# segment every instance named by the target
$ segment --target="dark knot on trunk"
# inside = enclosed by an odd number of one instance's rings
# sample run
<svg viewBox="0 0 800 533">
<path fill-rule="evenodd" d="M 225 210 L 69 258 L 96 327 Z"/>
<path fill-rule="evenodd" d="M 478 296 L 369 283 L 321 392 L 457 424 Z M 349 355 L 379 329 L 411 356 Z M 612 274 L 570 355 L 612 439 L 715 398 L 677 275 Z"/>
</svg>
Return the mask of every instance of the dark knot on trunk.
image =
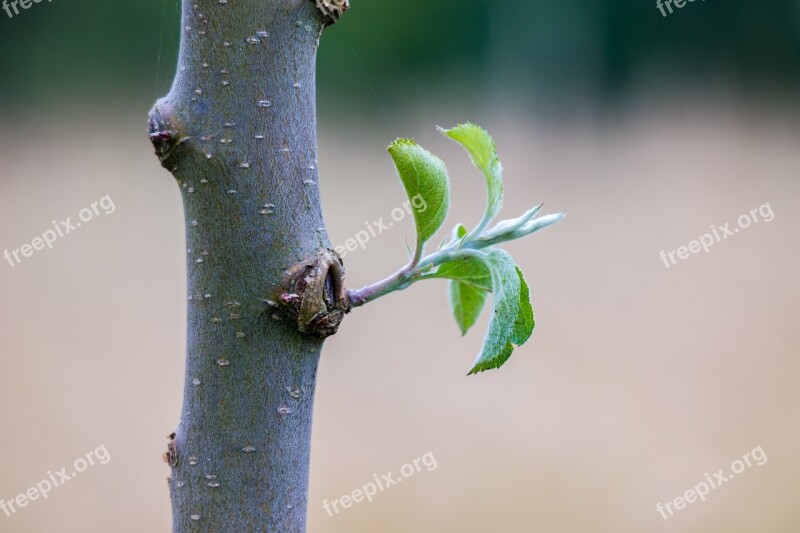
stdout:
<svg viewBox="0 0 800 533">
<path fill-rule="evenodd" d="M 299 331 L 312 337 L 325 338 L 336 333 L 344 317 L 351 309 L 344 285 L 345 271 L 342 259 L 334 250 L 321 249 L 315 257 L 292 266 L 280 286 L 277 301 L 278 307 L 295 321 Z"/>
<path fill-rule="evenodd" d="M 319 9 L 325 16 L 327 25 L 337 22 L 344 12 L 350 7 L 349 0 L 315 0 L 316 4 Z"/>
</svg>

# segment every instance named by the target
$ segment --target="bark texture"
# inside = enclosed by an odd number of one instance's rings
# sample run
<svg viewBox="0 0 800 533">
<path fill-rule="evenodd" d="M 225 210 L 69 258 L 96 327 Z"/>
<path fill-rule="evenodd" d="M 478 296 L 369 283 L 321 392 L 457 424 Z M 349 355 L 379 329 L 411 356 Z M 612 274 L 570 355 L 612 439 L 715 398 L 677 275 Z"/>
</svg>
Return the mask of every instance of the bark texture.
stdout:
<svg viewBox="0 0 800 533">
<path fill-rule="evenodd" d="M 282 282 L 294 266 L 317 256 L 329 247 L 321 213 L 317 167 L 315 92 L 316 47 L 327 19 L 312 0 L 183 0 L 182 35 L 178 71 L 170 94 L 156 103 L 150 117 L 150 135 L 162 164 L 175 175 L 182 192 L 186 219 L 188 286 L 188 328 L 184 404 L 180 423 L 165 457 L 172 468 L 170 483 L 174 532 L 303 532 L 306 527 L 311 422 L 315 380 L 322 339 L 302 332 L 277 308 Z"/>
</svg>

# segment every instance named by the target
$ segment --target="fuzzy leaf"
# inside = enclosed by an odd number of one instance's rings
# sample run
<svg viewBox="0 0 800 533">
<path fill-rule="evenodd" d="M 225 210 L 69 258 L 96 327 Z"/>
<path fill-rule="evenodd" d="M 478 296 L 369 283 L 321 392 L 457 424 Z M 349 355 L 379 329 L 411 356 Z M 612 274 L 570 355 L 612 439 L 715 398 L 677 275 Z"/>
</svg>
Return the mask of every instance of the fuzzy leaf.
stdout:
<svg viewBox="0 0 800 533">
<path fill-rule="evenodd" d="M 395 163 L 400 178 L 412 203 L 417 233 L 417 249 L 421 250 L 422 246 L 432 237 L 441 226 L 445 219 L 449 208 L 449 183 L 445 164 L 438 158 L 411 140 L 405 139 L 399 139 L 387 148 Z M 413 201 L 417 197 L 421 198 L 423 202 Z"/>
<path fill-rule="evenodd" d="M 493 312 L 481 353 L 475 361 L 469 375 L 492 369 L 499 368 L 510 356 L 513 349 L 511 342 L 515 334 L 515 324 L 519 312 L 521 285 L 514 260 L 507 252 L 498 249 L 494 249 L 485 254 L 485 262 L 491 273 L 493 290 Z"/>
<path fill-rule="evenodd" d="M 548 215 L 529 221 L 514 232 L 514 238 L 520 238 L 545 228 L 562 220 L 566 215 L 562 213 L 557 213 L 559 214 Z"/>
<path fill-rule="evenodd" d="M 503 200 L 503 180 L 502 176 L 503 168 L 497 154 L 495 143 L 489 134 L 482 127 L 468 123 L 448 130 L 440 129 L 443 134 L 460 143 L 466 150 L 475 166 L 484 174 L 488 189 L 488 198 L 485 219 L 490 220 L 498 214 L 502 206 Z"/>
<path fill-rule="evenodd" d="M 482 260 L 474 257 L 464 257 L 444 264 L 437 270 L 435 277 L 445 278 L 451 280 L 449 284 L 449 293 L 455 319 L 463 335 L 474 325 L 482 310 L 488 293 L 492 288 L 492 280 L 490 270 Z"/>
<path fill-rule="evenodd" d="M 470 256 L 466 256 L 446 263 L 440 266 L 436 273 L 436 277 L 449 279 L 472 285 L 485 291 L 491 291 L 493 286 L 491 273 L 489 267 L 480 259 Z"/>
<path fill-rule="evenodd" d="M 559 213 L 530 220 L 519 225 L 519 219 L 512 221 L 504 221 L 474 240 L 475 244 L 480 248 L 492 246 L 503 242 L 520 239 L 532 233 L 536 232 L 560 221 L 565 218 L 565 214 Z"/>
<path fill-rule="evenodd" d="M 529 340 L 533 332 L 535 325 L 535 320 L 533 310 L 530 299 L 530 291 L 528 286 L 519 267 L 516 267 L 520 282 L 519 310 L 514 325 L 513 334 L 511 340 L 515 345 L 520 346 Z"/>
<path fill-rule="evenodd" d="M 492 228 L 484 232 L 481 236 L 482 239 L 491 240 L 497 237 L 502 237 L 506 235 L 509 235 L 530 221 L 537 213 L 541 211 L 543 204 L 540 204 L 525 213 L 516 219 L 504 220 L 498 223 Z"/>
<path fill-rule="evenodd" d="M 450 299 L 455 319 L 463 336 L 475 324 L 484 306 L 489 291 L 487 291 L 471 284 L 454 281 L 449 281 L 449 287 Z"/>
</svg>

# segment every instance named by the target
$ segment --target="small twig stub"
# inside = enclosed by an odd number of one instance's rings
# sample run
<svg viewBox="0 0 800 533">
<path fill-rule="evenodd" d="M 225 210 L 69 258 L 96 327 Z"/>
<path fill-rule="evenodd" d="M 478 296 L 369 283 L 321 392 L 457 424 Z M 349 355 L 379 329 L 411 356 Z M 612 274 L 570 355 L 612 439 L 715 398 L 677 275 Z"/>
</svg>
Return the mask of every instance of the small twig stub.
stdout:
<svg viewBox="0 0 800 533">
<path fill-rule="evenodd" d="M 349 0 L 315 0 L 317 6 L 329 20 L 330 25 L 337 22 L 344 12 L 350 7 Z"/>
<path fill-rule="evenodd" d="M 176 444 L 176 433 L 173 433 L 168 436 L 168 442 L 167 451 L 163 455 L 164 462 L 168 464 L 172 468 L 176 467 L 178 462 L 178 454 Z"/>
<path fill-rule="evenodd" d="M 277 305 L 286 313 L 295 320 L 299 331 L 311 336 L 322 338 L 335 334 L 345 314 L 350 311 L 350 304 L 344 285 L 345 272 L 342 260 L 334 250 L 322 249 L 315 257 L 297 264 L 290 268 L 285 279 L 279 287 Z"/>
</svg>

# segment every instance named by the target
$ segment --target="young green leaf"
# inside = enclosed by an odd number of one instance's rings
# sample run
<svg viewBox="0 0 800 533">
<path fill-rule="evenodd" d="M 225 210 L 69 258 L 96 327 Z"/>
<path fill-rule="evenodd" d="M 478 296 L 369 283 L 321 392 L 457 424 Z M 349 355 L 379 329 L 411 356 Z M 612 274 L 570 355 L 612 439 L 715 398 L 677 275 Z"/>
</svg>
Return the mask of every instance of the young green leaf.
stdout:
<svg viewBox="0 0 800 533">
<path fill-rule="evenodd" d="M 519 310 L 514 325 L 513 334 L 511 340 L 513 344 L 520 346 L 529 340 L 533 332 L 535 325 L 535 320 L 533 310 L 530 299 L 530 291 L 528 286 L 519 267 L 516 267 L 520 282 Z"/>
<path fill-rule="evenodd" d="M 475 361 L 469 375 L 500 367 L 510 356 L 513 349 L 511 342 L 515 336 L 515 325 L 520 307 L 521 282 L 514 260 L 506 251 L 494 249 L 482 255 L 485 262 L 491 273 L 493 290 L 493 312 L 481 353 Z"/>
<path fill-rule="evenodd" d="M 565 214 L 560 213 L 543 216 L 526 222 L 518 226 L 518 219 L 514 221 L 504 221 L 500 223 L 495 227 L 474 239 L 473 246 L 478 249 L 492 246 L 500 243 L 519 239 L 556 223 L 565 218 Z"/>
<path fill-rule="evenodd" d="M 489 268 L 483 260 L 473 256 L 464 256 L 445 263 L 439 267 L 435 274 L 435 277 L 444 278 L 472 285 L 485 291 L 491 291 L 493 286 L 491 273 Z"/>
<path fill-rule="evenodd" d="M 463 337 L 476 322 L 483 308 L 489 291 L 468 283 L 463 283 L 456 281 L 449 281 L 449 293 L 454 316 Z"/>
<path fill-rule="evenodd" d="M 443 223 L 449 208 L 449 183 L 445 164 L 438 158 L 411 140 L 405 139 L 399 139 L 387 148 L 395 163 L 400 178 L 410 199 L 420 198 L 424 201 L 413 201 L 412 203 L 417 233 L 417 254 L 421 253 L 422 246 L 433 236 Z"/>
<path fill-rule="evenodd" d="M 468 123 L 453 128 L 449 130 L 439 129 L 443 134 L 460 143 L 467 151 L 474 165 L 484 174 L 488 189 L 488 199 L 484 222 L 487 223 L 499 213 L 503 202 L 503 180 L 502 176 L 503 168 L 497 155 L 496 146 L 490 135 L 482 127 Z"/>
<path fill-rule="evenodd" d="M 474 325 L 483 308 L 488 292 L 492 290 L 492 280 L 490 270 L 482 260 L 471 256 L 466 256 L 443 264 L 432 277 L 445 278 L 451 280 L 449 284 L 449 293 L 455 319 L 463 335 Z"/>
<path fill-rule="evenodd" d="M 493 228 L 485 230 L 480 237 L 488 241 L 498 237 L 509 235 L 530 221 L 534 216 L 540 212 L 543 207 L 543 203 L 526 212 L 521 216 L 515 219 L 504 220 L 498 223 Z"/>
<path fill-rule="evenodd" d="M 520 269 L 516 267 L 520 280 L 520 293 L 519 308 L 512 332 L 511 340 L 492 362 L 494 366 L 483 368 L 477 371 L 473 369 L 472 373 L 477 373 L 492 368 L 499 368 L 509 359 L 513 352 L 515 345 L 520 346 L 526 342 L 532 334 L 535 324 L 533 314 L 533 310 L 530 302 L 529 289 L 523 277 Z"/>
<path fill-rule="evenodd" d="M 458 224 L 453 230 L 449 238 L 442 241 L 439 247 L 440 250 L 447 246 L 451 246 L 455 245 L 461 241 L 467 235 L 467 231 L 463 224 Z"/>
<path fill-rule="evenodd" d="M 514 238 L 518 239 L 545 228 L 562 220 L 566 215 L 562 213 L 544 216 L 530 221 L 525 224 L 514 232 Z"/>
</svg>

